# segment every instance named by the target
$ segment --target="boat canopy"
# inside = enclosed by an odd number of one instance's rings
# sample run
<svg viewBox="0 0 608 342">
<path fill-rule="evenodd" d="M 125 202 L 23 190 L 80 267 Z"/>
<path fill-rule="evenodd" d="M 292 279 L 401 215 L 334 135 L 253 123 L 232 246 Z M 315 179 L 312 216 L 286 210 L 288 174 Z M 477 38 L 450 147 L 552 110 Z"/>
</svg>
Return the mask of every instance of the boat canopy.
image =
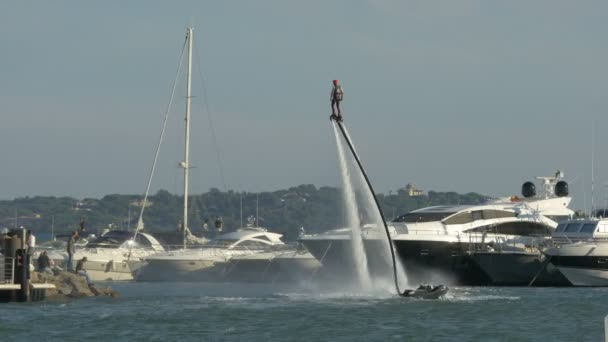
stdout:
<svg viewBox="0 0 608 342">
<path fill-rule="evenodd" d="M 129 248 L 128 244 L 133 238 L 135 232 L 123 231 L 110 231 L 89 242 L 86 246 L 86 248 L 117 248 L 124 247 Z M 142 248 L 162 249 L 160 243 L 153 237 L 144 233 L 138 233 L 135 238 L 135 246 Z"/>
<path fill-rule="evenodd" d="M 222 235 L 212 240 L 209 244 L 215 247 L 221 246 L 222 247 L 258 247 L 269 246 L 279 244 L 283 244 L 282 239 L 281 241 L 282 234 L 268 232 L 262 229 L 243 229 Z"/>
</svg>

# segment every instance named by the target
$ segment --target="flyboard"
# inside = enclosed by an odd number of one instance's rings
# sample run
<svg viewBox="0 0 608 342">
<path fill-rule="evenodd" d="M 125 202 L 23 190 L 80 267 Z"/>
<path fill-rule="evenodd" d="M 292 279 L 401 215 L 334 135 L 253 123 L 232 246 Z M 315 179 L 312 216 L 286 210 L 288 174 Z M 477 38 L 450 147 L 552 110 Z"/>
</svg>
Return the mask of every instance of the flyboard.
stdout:
<svg viewBox="0 0 608 342">
<path fill-rule="evenodd" d="M 383 211 L 382 211 L 372 185 L 367 174 L 364 169 L 360 159 L 345 129 L 342 116 L 337 116 L 333 114 L 330 117 L 330 121 L 334 122 L 338 126 L 343 137 L 346 142 L 371 193 L 378 211 L 382 220 L 383 226 L 388 242 L 391 258 L 393 275 L 395 290 L 399 296 L 411 298 L 430 299 L 437 299 L 444 295 L 448 292 L 448 287 L 443 285 L 434 286 L 430 285 L 421 285 L 418 289 L 401 291 L 399 287 L 396 260 L 394 248 L 390 234 Z"/>
</svg>

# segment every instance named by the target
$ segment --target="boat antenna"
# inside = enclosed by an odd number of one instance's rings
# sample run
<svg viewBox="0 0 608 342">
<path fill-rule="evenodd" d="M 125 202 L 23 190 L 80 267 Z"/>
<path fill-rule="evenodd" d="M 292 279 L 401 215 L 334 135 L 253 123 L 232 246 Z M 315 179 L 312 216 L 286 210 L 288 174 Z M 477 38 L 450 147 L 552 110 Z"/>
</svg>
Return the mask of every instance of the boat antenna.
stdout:
<svg viewBox="0 0 608 342">
<path fill-rule="evenodd" d="M 595 182 L 594 173 L 594 166 L 595 162 L 594 145 L 595 140 L 594 138 L 595 132 L 593 123 L 592 122 L 591 133 L 591 215 L 593 218 L 594 214 L 595 207 L 594 188 L 594 180 Z"/>
<path fill-rule="evenodd" d="M 383 226 L 385 231 L 389 246 L 390 253 L 391 255 L 394 284 L 398 295 L 402 295 L 402 292 L 399 288 L 396 263 L 395 254 L 390 234 L 385 218 L 384 214 L 380 206 L 371 183 L 356 152 L 345 127 L 343 121 L 339 120 L 332 120 L 337 124 L 342 134 L 348 145 L 351 152 L 354 157 L 361 172 L 370 191 L 375 203 L 382 220 Z"/>
<path fill-rule="evenodd" d="M 184 171 L 184 190 L 183 213 L 182 227 L 183 231 L 183 247 L 186 248 L 186 239 L 188 228 L 188 200 L 189 178 L 189 154 L 190 132 L 190 124 L 191 96 L 192 53 L 193 33 L 193 27 L 188 27 L 187 31 L 188 53 L 187 73 L 186 96 L 185 130 L 184 160 L 180 164 Z"/>
</svg>

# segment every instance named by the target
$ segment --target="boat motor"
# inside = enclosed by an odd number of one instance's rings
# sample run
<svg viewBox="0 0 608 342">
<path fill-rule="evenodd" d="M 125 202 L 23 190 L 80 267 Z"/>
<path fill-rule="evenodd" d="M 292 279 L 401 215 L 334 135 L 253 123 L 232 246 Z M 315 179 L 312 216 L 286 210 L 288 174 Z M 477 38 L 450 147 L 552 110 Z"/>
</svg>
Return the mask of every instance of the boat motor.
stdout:
<svg viewBox="0 0 608 342">
<path fill-rule="evenodd" d="M 556 183 L 555 188 L 555 195 L 559 197 L 564 197 L 569 195 L 569 186 L 567 182 L 565 181 L 560 181 Z"/>
<path fill-rule="evenodd" d="M 526 198 L 528 198 L 536 196 L 536 188 L 535 184 L 529 181 L 527 182 L 525 182 L 522 186 L 522 195 Z"/>
</svg>

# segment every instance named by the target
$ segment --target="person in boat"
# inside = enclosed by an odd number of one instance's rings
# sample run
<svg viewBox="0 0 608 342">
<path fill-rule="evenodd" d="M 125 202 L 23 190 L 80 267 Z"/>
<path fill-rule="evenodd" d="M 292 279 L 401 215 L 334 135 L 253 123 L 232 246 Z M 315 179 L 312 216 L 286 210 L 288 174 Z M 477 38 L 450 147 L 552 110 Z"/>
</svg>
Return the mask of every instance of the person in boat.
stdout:
<svg viewBox="0 0 608 342">
<path fill-rule="evenodd" d="M 48 256 L 46 251 L 43 251 L 38 258 L 38 272 L 42 273 L 46 273 L 52 275 L 54 274 L 52 270 L 51 260 Z"/>
<path fill-rule="evenodd" d="M 338 80 L 333 80 L 333 87 L 331 91 L 330 98 L 332 109 L 332 114 L 331 119 L 335 119 L 338 121 L 342 121 L 341 109 L 340 108 L 340 103 L 343 99 L 344 93 L 341 85 L 340 85 Z"/>
<path fill-rule="evenodd" d="M 87 272 L 84 266 L 88 259 L 86 258 L 88 257 L 83 257 L 82 259 L 77 262 L 75 273 L 79 275 L 84 276 L 88 285 L 93 285 Z"/>
<path fill-rule="evenodd" d="M 68 258 L 67 262 L 66 269 L 70 272 L 74 270 L 73 261 L 73 257 L 75 253 L 75 245 L 78 238 L 78 231 L 73 231 L 67 244 L 67 248 Z"/>
</svg>

